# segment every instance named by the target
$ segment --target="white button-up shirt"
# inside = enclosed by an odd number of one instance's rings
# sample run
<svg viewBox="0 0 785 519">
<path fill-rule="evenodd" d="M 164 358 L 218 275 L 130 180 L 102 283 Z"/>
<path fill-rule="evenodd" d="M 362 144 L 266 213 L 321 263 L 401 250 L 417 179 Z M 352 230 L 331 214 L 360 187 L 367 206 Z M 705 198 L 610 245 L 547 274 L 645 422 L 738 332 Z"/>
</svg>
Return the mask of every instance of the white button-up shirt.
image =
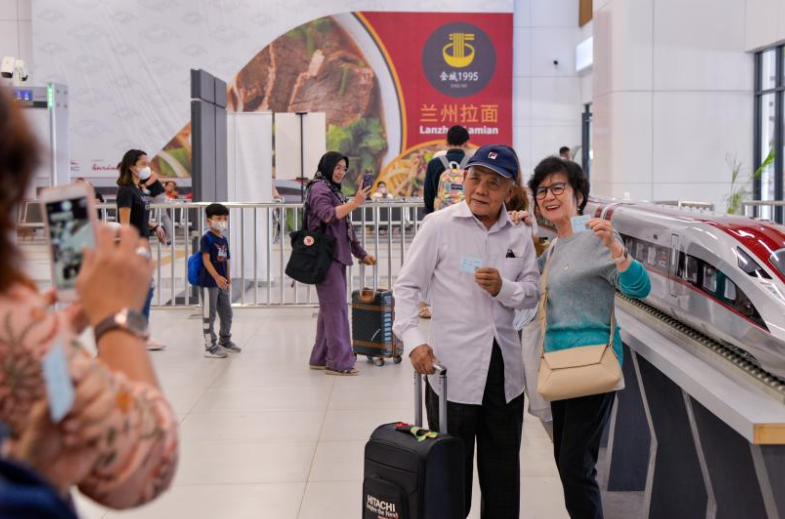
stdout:
<svg viewBox="0 0 785 519">
<path fill-rule="evenodd" d="M 513 225 L 504 209 L 499 220 L 489 229 L 471 213 L 465 201 L 431 214 L 425 219 L 410 248 L 404 265 L 394 287 L 396 310 L 394 331 L 409 350 L 426 343 L 430 344 L 436 356 L 449 372 L 448 401 L 465 404 L 482 404 L 494 340 L 500 347 L 505 367 L 505 391 L 507 403 L 522 394 L 524 387 L 524 373 L 521 344 L 513 325 L 515 310 L 536 307 L 538 300 L 539 274 L 530 226 Z M 494 298 L 475 282 L 473 273 L 461 271 L 462 258 L 482 260 L 482 267 L 498 268 L 503 280 L 501 291 Z M 429 342 L 418 327 L 420 294 L 424 294 L 429 286 L 432 309 L 431 338 Z M 439 393 L 439 384 L 431 380 L 431 386 Z"/>
</svg>

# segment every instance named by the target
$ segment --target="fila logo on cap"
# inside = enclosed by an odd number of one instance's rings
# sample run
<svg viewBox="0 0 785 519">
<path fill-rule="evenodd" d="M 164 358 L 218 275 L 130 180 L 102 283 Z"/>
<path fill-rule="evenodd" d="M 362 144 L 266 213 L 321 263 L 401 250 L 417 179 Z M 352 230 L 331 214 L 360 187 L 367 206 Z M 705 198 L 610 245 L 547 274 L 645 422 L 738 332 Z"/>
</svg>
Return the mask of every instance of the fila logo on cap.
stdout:
<svg viewBox="0 0 785 519">
<path fill-rule="evenodd" d="M 497 154 L 496 152 L 489 152 L 488 156 L 490 160 L 491 159 L 496 159 L 498 155 Z"/>
</svg>

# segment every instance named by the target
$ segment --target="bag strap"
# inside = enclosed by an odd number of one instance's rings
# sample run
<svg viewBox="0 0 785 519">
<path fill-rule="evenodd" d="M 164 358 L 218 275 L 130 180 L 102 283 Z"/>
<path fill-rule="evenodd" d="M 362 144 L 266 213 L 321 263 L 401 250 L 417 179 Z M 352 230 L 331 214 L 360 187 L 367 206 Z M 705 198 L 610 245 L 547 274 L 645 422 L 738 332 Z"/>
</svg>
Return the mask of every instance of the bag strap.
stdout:
<svg viewBox="0 0 785 519">
<path fill-rule="evenodd" d="M 466 169 L 466 165 L 467 165 L 471 158 L 469 154 L 465 154 L 463 159 L 460 161 L 459 165 L 459 169 L 464 170 Z"/>
<path fill-rule="evenodd" d="M 308 231 L 308 214 L 309 210 L 308 199 L 310 195 L 310 190 L 306 190 L 305 199 L 303 203 L 303 217 L 302 222 L 301 231 Z M 326 225 L 322 220 L 320 224 L 320 229 L 321 233 L 325 233 L 326 229 Z M 285 208 L 282 208 L 282 218 L 285 220 L 286 211 Z"/>
<path fill-rule="evenodd" d="M 540 347 L 541 353 L 541 357 L 544 357 L 545 353 L 544 345 L 547 325 L 547 310 L 548 290 L 549 278 L 554 248 L 558 238 L 551 243 L 551 244 L 546 252 L 546 260 L 541 278 L 541 293 L 538 312 L 541 328 Z"/>
<path fill-rule="evenodd" d="M 440 161 L 445 168 L 445 171 L 450 170 L 451 166 L 449 161 L 446 156 L 447 155 L 442 155 L 438 157 Z"/>
<path fill-rule="evenodd" d="M 546 261 L 541 278 L 541 286 L 542 294 L 540 300 L 539 307 L 540 311 L 538 312 L 541 326 L 541 336 L 540 341 L 541 359 L 545 354 L 545 350 L 544 345 L 547 326 L 547 304 L 549 292 L 548 287 L 553 253 L 558 237 L 551 244 L 546 252 L 547 256 Z M 616 353 L 613 347 L 615 336 L 615 327 L 616 323 L 615 312 L 615 302 L 612 311 L 610 323 L 610 338 L 607 344 L 616 356 Z"/>
</svg>

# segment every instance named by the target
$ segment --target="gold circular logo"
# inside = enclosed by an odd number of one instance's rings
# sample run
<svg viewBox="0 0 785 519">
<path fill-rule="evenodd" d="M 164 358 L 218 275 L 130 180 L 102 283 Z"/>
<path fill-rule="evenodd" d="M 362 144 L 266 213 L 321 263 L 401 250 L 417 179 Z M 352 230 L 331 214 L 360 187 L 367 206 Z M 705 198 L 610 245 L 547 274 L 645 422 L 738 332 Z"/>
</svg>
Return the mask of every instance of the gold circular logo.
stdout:
<svg viewBox="0 0 785 519">
<path fill-rule="evenodd" d="M 449 66 L 456 68 L 464 68 L 470 65 L 474 59 L 475 55 L 475 47 L 467 42 L 475 40 L 475 34 L 469 33 L 456 32 L 449 35 L 450 42 L 442 48 L 442 54 L 445 61 Z"/>
</svg>

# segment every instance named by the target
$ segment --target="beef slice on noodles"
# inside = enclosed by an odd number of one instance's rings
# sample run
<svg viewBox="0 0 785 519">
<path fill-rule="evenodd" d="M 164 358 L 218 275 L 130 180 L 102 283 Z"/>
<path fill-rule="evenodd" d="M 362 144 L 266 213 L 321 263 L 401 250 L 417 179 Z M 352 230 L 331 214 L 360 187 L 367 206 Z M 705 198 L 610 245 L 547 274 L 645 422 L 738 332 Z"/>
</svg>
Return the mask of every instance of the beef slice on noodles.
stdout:
<svg viewBox="0 0 785 519">
<path fill-rule="evenodd" d="M 375 77 L 374 72 L 357 56 L 343 51 L 339 51 L 326 56 L 315 52 L 310 68 L 297 78 L 288 111 L 321 111 L 326 113 L 326 118 L 330 123 L 343 126 L 366 116 L 371 111 L 374 98 Z"/>
<path fill-rule="evenodd" d="M 270 71 L 272 62 L 270 46 L 267 46 L 260 52 L 237 74 L 234 84 L 230 88 L 229 96 L 231 108 L 238 112 L 247 111 L 254 111 L 262 105 L 270 86 Z"/>
</svg>

